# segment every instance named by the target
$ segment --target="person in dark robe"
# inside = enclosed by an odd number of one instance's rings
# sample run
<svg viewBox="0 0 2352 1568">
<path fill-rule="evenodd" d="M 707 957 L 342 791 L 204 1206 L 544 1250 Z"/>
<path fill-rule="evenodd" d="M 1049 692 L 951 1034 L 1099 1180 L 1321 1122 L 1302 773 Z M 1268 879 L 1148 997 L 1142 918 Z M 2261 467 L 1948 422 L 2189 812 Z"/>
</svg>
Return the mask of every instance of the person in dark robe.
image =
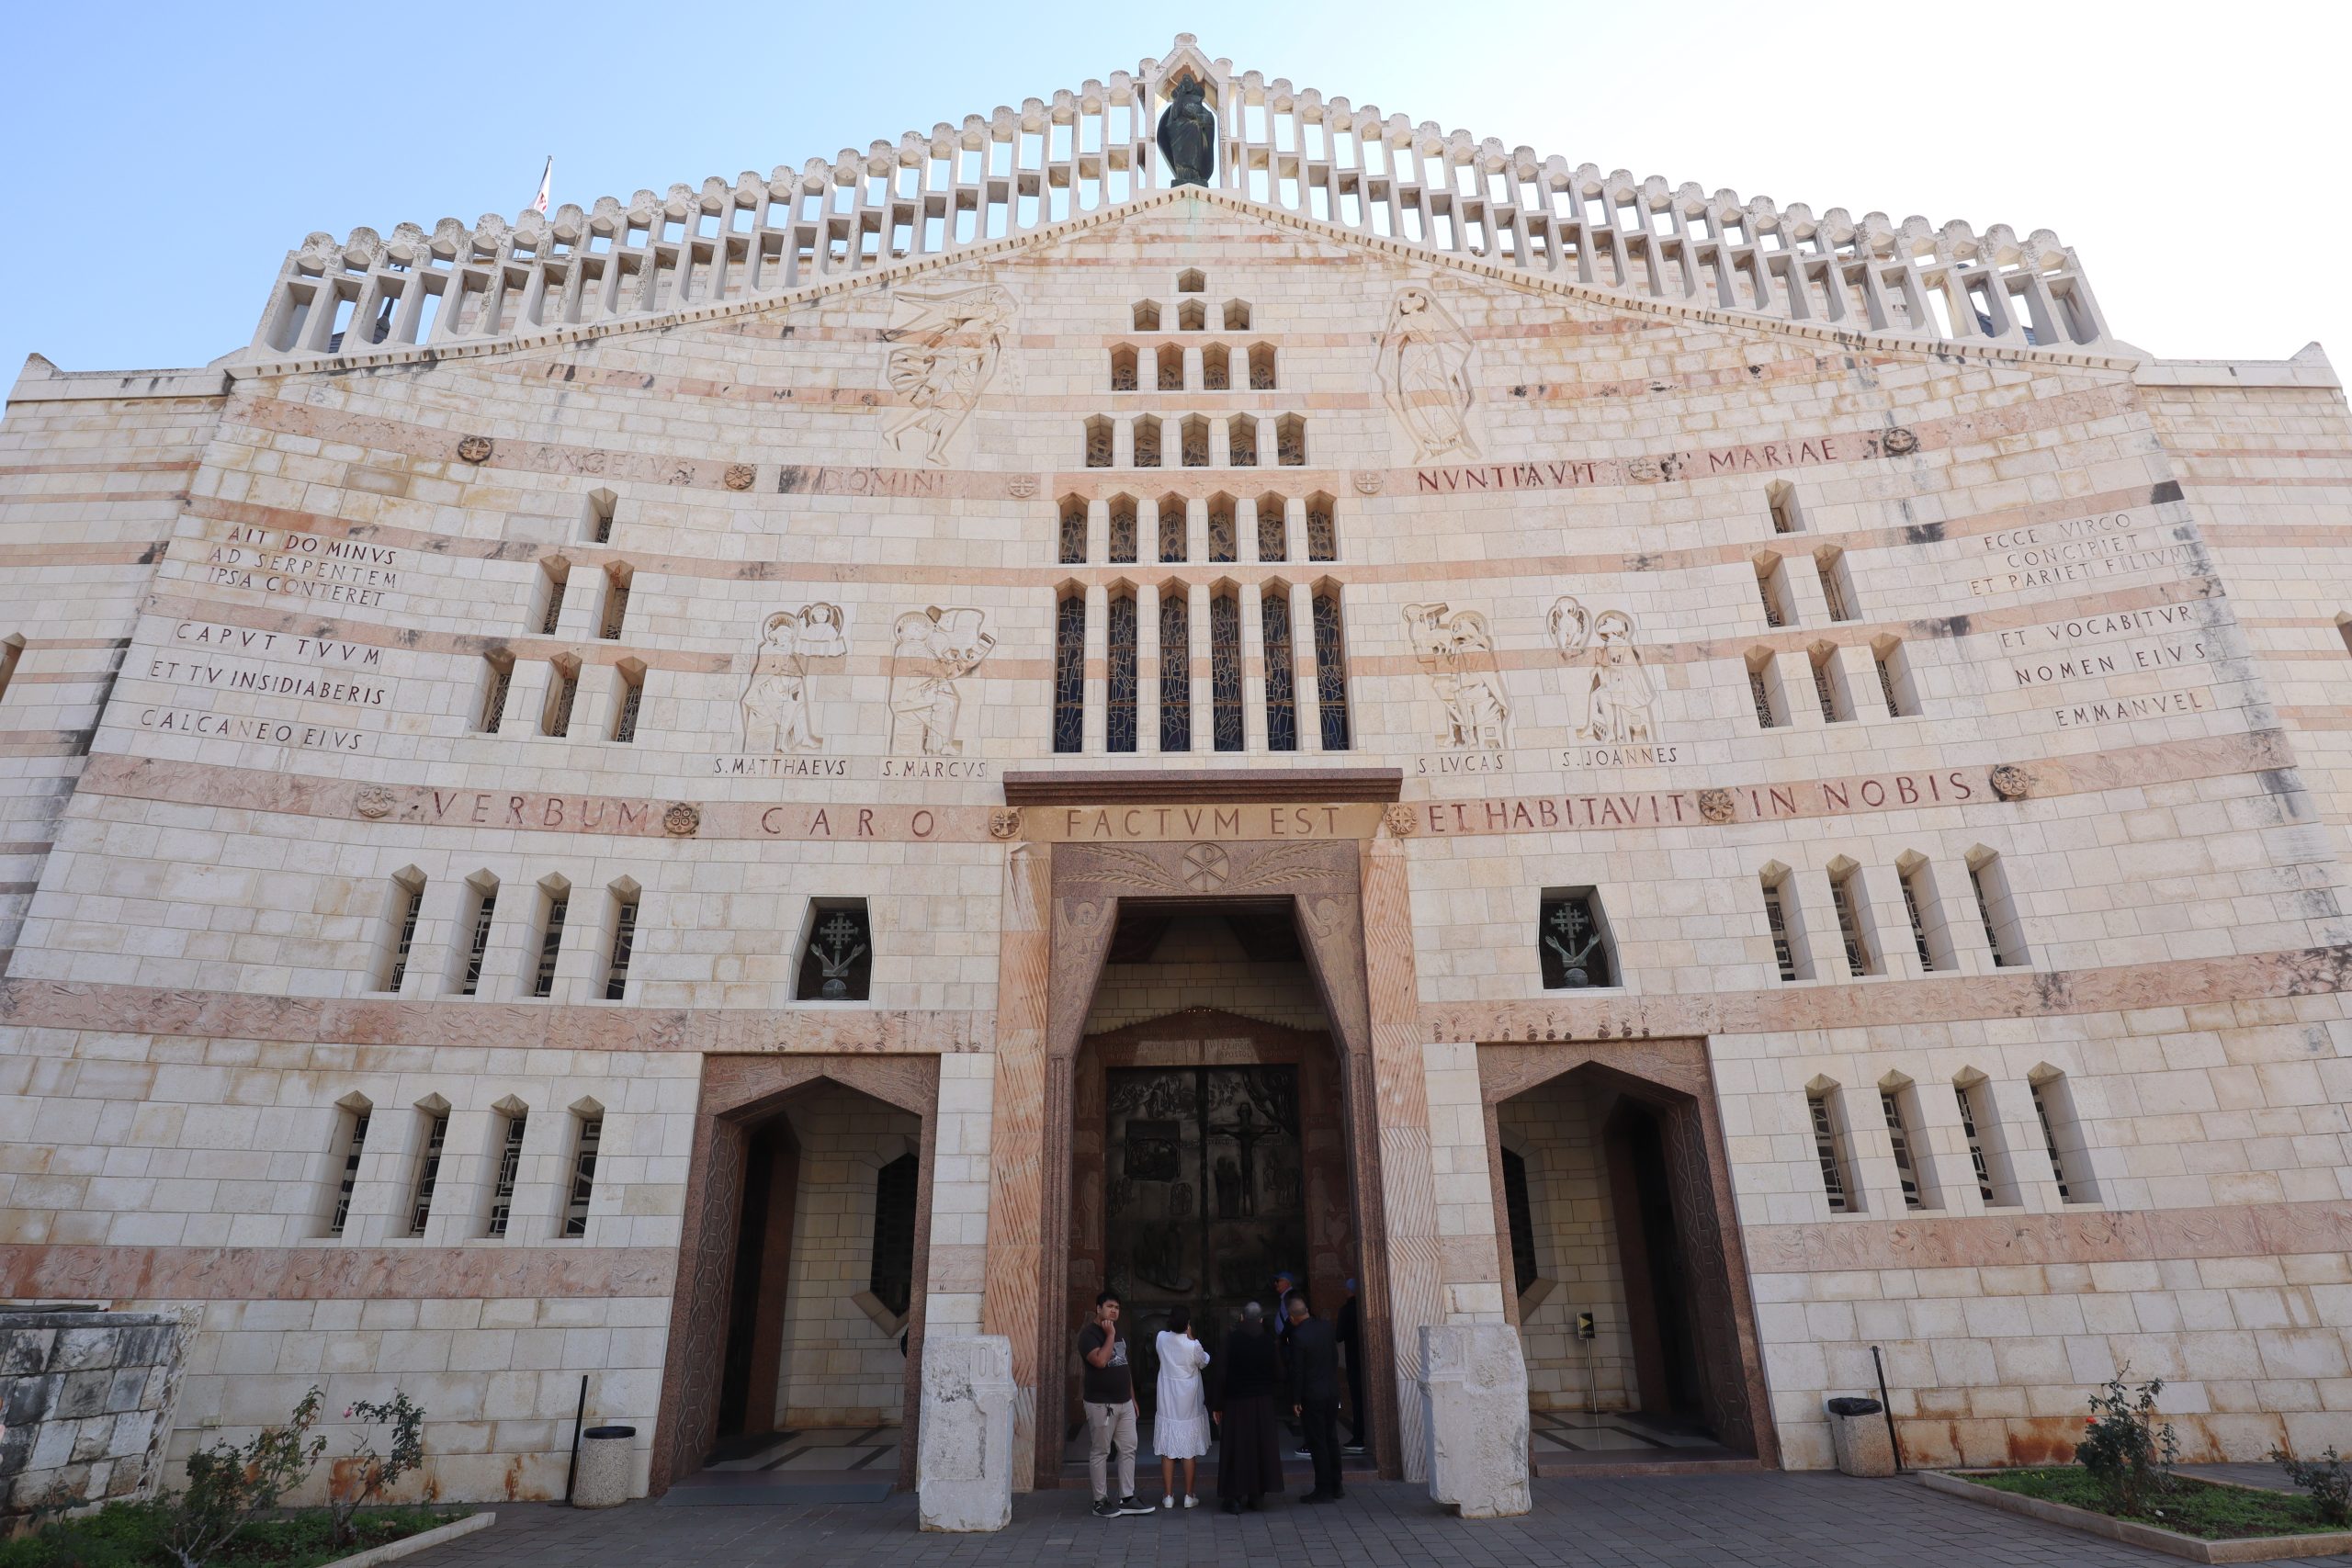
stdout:
<svg viewBox="0 0 2352 1568">
<path fill-rule="evenodd" d="M 1219 1420 L 1217 1491 L 1223 1511 L 1231 1514 L 1260 1507 L 1264 1495 L 1283 1492 L 1281 1426 L 1277 1399 L 1287 1403 L 1286 1381 L 1261 1305 L 1253 1301 L 1245 1307 L 1241 1324 L 1227 1336 L 1222 1353 L 1223 1371 L 1218 1382 L 1216 1410 Z"/>
<path fill-rule="evenodd" d="M 1304 1438 L 1313 1462 L 1316 1485 L 1302 1501 L 1312 1504 L 1338 1501 L 1342 1495 L 1337 1422 L 1340 1391 L 1340 1367 L 1334 1324 L 1312 1316 L 1306 1298 L 1295 1293 L 1290 1298 L 1291 1344 L 1289 1394 L 1293 1414 L 1300 1420 Z"/>
<path fill-rule="evenodd" d="M 1195 77 L 1188 74 L 1176 84 L 1169 108 L 1163 112 L 1157 129 L 1156 142 L 1169 167 L 1171 186 L 1208 186 L 1215 171 L 1216 130 L 1215 116 L 1204 101 L 1204 85 Z"/>
<path fill-rule="evenodd" d="M 1370 1430 L 1364 1406 L 1362 1326 L 1356 1279 L 1345 1280 L 1346 1294 L 1339 1311 L 1335 1333 L 1344 1359 L 1349 1402 L 1347 1419 L 1350 1431 L 1345 1451 L 1351 1454 L 1365 1453 Z"/>
</svg>

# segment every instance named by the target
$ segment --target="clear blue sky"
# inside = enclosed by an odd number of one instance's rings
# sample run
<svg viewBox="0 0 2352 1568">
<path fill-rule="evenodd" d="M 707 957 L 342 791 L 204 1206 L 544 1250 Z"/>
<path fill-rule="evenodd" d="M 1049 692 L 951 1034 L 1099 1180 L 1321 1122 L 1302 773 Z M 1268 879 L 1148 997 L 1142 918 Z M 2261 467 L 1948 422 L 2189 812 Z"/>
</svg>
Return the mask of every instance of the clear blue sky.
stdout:
<svg viewBox="0 0 2352 1568">
<path fill-rule="evenodd" d="M 2080 251 L 2115 333 L 2165 356 L 2283 357 L 2317 337 L 2352 374 L 2351 204 L 2346 200 L 2347 7 L 2338 4 L 1952 6 L 1767 4 L 1157 5 L 613 5 L 381 6 L 24 4 L 8 28 L 13 67 L 0 99 L 0 170 L 12 237 L 0 251 L 0 378 L 35 349 L 72 370 L 197 365 L 246 343 L 282 255 L 308 232 L 520 211 L 552 152 L 558 204 L 800 163 L 1132 68 L 1185 29 L 1239 67 L 1547 154 L 1810 206 L 2054 230 Z"/>
</svg>

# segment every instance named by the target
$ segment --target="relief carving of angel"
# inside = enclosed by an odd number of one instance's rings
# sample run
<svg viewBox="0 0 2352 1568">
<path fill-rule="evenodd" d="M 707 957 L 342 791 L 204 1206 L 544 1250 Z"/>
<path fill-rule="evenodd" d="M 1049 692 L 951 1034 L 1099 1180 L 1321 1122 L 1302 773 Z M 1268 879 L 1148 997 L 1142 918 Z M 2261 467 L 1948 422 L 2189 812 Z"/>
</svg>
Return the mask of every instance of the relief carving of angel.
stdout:
<svg viewBox="0 0 2352 1568">
<path fill-rule="evenodd" d="M 893 750 L 912 740 L 923 755 L 960 756 L 964 743 L 956 734 L 961 702 L 956 682 L 984 660 L 996 646 L 996 639 L 982 629 L 986 613 L 974 607 L 929 608 L 899 615 L 894 626 Z"/>
<path fill-rule="evenodd" d="M 814 732 L 811 660 L 842 656 L 847 650 L 844 614 L 837 604 L 818 603 L 776 612 L 765 617 L 753 649 L 750 677 L 740 702 L 746 753 L 777 754 L 821 750 L 825 740 Z"/>
<path fill-rule="evenodd" d="M 1569 689 L 1585 695 L 1586 719 L 1575 731 L 1579 739 L 1598 744 L 1618 745 L 1653 742 L 1657 738 L 1652 710 L 1657 694 L 1657 685 L 1641 660 L 1634 618 L 1627 612 L 1612 609 L 1591 613 L 1571 595 L 1556 601 L 1549 615 L 1550 633 L 1563 659 L 1585 668 L 1570 675 Z"/>
<path fill-rule="evenodd" d="M 1437 739 L 1447 748 L 1500 751 L 1506 748 L 1510 711 L 1486 618 L 1476 611 L 1453 611 L 1445 604 L 1416 604 L 1403 607 L 1416 659 L 1430 680 L 1446 715 L 1446 726 Z"/>
<path fill-rule="evenodd" d="M 882 335 L 891 345 L 886 363 L 886 380 L 901 402 L 885 424 L 885 433 L 898 450 L 907 452 L 910 438 L 919 438 L 921 460 L 934 467 L 945 463 L 945 448 L 968 417 L 1000 362 L 1004 333 L 1018 309 L 1011 291 L 993 283 L 956 289 L 923 291 L 901 290 L 893 297 L 891 318 Z"/>
<path fill-rule="evenodd" d="M 1427 288 L 1414 285 L 1397 291 L 1376 359 L 1376 369 L 1388 406 L 1413 438 L 1419 458 L 1430 461 L 1454 452 L 1474 458 L 1479 452 L 1469 428 L 1469 411 L 1475 396 L 1471 343 L 1466 333 Z"/>
</svg>

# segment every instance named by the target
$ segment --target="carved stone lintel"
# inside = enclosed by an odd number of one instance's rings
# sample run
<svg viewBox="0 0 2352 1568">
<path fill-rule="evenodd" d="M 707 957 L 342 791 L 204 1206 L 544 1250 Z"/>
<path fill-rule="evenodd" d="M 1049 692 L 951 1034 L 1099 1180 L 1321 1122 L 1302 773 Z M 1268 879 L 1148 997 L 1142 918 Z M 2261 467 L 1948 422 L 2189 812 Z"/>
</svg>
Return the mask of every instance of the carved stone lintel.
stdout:
<svg viewBox="0 0 2352 1568">
<path fill-rule="evenodd" d="M 1014 840 L 1020 833 L 1023 822 L 1023 814 L 1018 807 L 999 807 L 989 812 L 989 829 L 992 838 L 1001 841 Z"/>
<path fill-rule="evenodd" d="M 723 483 L 728 490 L 740 492 L 751 491 L 756 480 L 756 469 L 753 464 L 743 463 L 735 463 L 726 466 L 723 476 Z"/>
<path fill-rule="evenodd" d="M 487 461 L 492 453 L 493 445 L 490 438 L 477 434 L 462 437 L 458 444 L 458 456 L 468 464 L 480 465 Z"/>
<path fill-rule="evenodd" d="M 1729 790 L 1721 788 L 1706 788 L 1699 792 L 1698 806 L 1702 819 L 1711 824 L 1725 824 L 1734 820 L 1736 807 L 1735 798 Z"/>
<path fill-rule="evenodd" d="M 2000 799 L 2012 800 L 2023 798 L 2030 793 L 2030 778 L 2024 768 L 2011 764 L 1999 764 L 1991 769 L 1990 783 L 1995 793 Z"/>
<path fill-rule="evenodd" d="M 701 814 L 698 807 L 691 803 L 678 802 L 671 805 L 664 813 L 662 822 L 665 832 L 671 836 L 690 837 L 697 835 L 701 822 Z"/>
<path fill-rule="evenodd" d="M 358 816 L 371 820 L 379 819 L 389 815 L 394 808 L 396 797 L 392 789 L 379 785 L 370 785 L 361 789 L 356 796 L 355 808 Z"/>
<path fill-rule="evenodd" d="M 1384 820 L 1391 836 L 1399 838 L 1411 837 L 1418 829 L 1418 814 L 1412 807 L 1399 802 L 1388 805 L 1384 811 Z"/>
</svg>

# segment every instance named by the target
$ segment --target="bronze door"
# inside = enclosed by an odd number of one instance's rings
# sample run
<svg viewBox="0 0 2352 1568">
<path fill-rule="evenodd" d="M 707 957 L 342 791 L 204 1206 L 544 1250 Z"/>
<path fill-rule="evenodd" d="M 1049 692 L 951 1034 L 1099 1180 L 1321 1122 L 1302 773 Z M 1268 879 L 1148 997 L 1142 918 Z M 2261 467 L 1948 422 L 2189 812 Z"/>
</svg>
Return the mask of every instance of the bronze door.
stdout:
<svg viewBox="0 0 2352 1568">
<path fill-rule="evenodd" d="M 1306 1256 L 1298 1070 L 1293 1066 L 1111 1069 L 1106 1076 L 1105 1272 L 1110 1287 L 1120 1293 L 1136 1374 L 1136 1393 L 1147 1413 L 1155 1402 L 1158 1362 L 1154 1341 L 1175 1306 L 1190 1309 L 1195 1334 L 1215 1357 L 1245 1303 L 1254 1300 L 1273 1311 L 1273 1274 L 1284 1269 L 1305 1278 Z"/>
</svg>

